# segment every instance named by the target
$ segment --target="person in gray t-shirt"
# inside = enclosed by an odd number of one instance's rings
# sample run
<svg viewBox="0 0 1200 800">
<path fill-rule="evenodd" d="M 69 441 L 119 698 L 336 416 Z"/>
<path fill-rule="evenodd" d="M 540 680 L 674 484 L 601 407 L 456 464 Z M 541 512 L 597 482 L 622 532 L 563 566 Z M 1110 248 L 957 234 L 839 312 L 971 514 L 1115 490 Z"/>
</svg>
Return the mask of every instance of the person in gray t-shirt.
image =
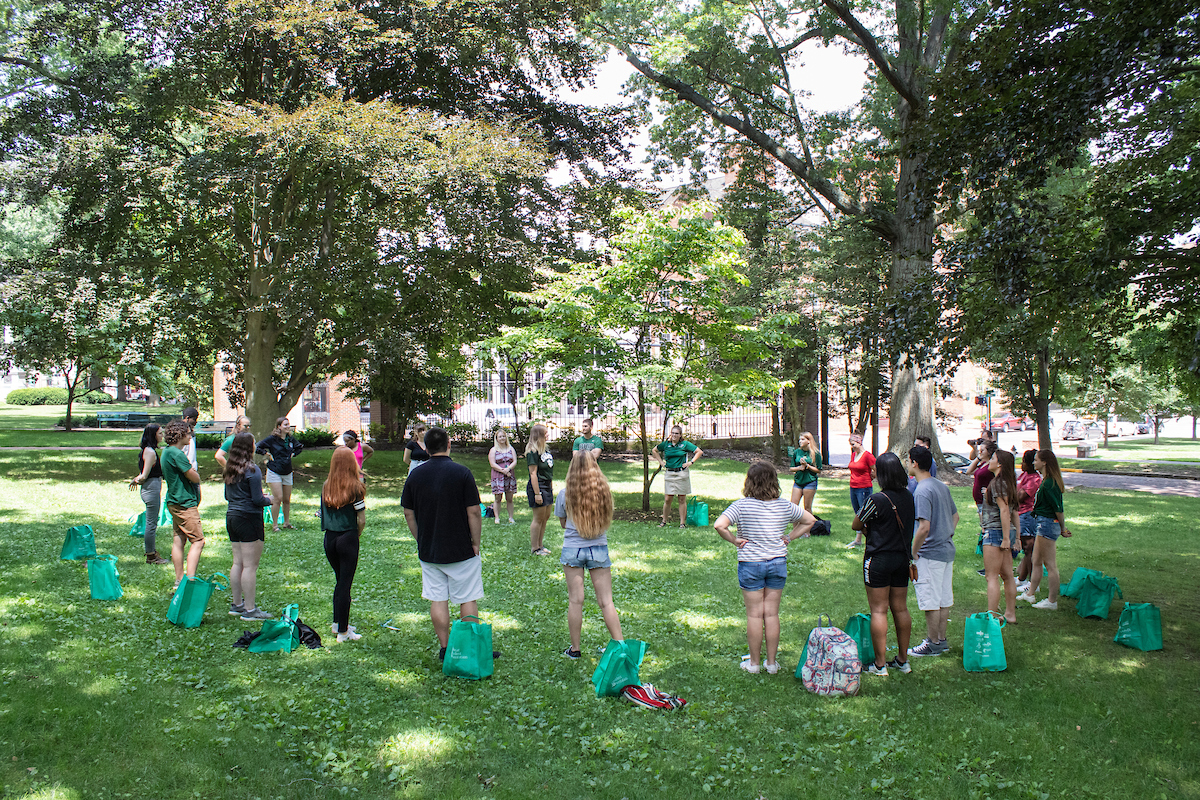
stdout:
<svg viewBox="0 0 1200 800">
<path fill-rule="evenodd" d="M 917 479 L 914 495 L 917 525 L 912 544 L 912 556 L 918 571 L 914 587 L 919 607 L 926 615 L 927 633 L 925 641 L 908 651 L 909 656 L 939 655 L 947 651 L 946 628 L 950 608 L 953 604 L 952 578 L 955 549 L 952 538 L 960 516 L 946 484 L 931 476 L 932 455 L 926 447 L 913 447 L 909 453 L 911 475 Z"/>
</svg>

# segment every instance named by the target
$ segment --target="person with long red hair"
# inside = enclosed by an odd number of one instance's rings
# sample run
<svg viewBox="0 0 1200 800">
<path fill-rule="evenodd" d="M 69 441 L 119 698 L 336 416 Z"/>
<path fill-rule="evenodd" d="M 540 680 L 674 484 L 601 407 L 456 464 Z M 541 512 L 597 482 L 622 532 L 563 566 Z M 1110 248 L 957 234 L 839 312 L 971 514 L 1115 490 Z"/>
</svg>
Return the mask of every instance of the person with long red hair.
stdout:
<svg viewBox="0 0 1200 800">
<path fill-rule="evenodd" d="M 328 477 L 322 488 L 319 511 L 324 537 L 325 553 L 336 579 L 333 595 L 333 630 L 339 642 L 358 640 L 362 637 L 348 621 L 351 602 L 351 588 L 359 557 L 361 535 L 365 527 L 365 487 L 360 478 L 359 465 L 352 450 L 339 446 L 333 453 Z"/>
</svg>

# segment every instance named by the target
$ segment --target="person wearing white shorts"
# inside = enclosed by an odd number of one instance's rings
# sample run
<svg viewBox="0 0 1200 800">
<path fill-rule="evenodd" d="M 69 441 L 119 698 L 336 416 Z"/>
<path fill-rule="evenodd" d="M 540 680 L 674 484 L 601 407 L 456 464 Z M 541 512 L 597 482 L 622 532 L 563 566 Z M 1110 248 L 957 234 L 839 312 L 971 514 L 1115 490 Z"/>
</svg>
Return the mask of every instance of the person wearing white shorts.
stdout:
<svg viewBox="0 0 1200 800">
<path fill-rule="evenodd" d="M 955 551 L 952 538 L 959 520 L 959 514 L 948 488 L 939 479 L 931 477 L 932 455 L 926 447 L 916 446 L 909 451 L 909 474 L 918 480 L 913 493 L 916 512 L 917 526 L 912 543 L 912 555 L 917 571 L 914 587 L 919 609 L 925 612 L 927 631 L 925 640 L 908 650 L 909 657 L 936 656 L 948 651 L 946 632 L 950 608 L 953 604 L 952 580 Z"/>
<path fill-rule="evenodd" d="M 418 556 L 422 571 L 422 597 L 430 601 L 430 616 L 440 647 L 439 660 L 444 659 L 450 628 L 450 602 L 459 605 L 460 618 L 478 617 L 478 602 L 484 595 L 481 573 L 481 542 L 482 520 L 480 495 L 473 475 L 468 468 L 451 461 L 449 437 L 445 430 L 434 426 L 424 437 L 429 456 L 420 470 L 410 470 L 402 492 L 401 503 L 408 528 L 417 542 Z"/>
</svg>

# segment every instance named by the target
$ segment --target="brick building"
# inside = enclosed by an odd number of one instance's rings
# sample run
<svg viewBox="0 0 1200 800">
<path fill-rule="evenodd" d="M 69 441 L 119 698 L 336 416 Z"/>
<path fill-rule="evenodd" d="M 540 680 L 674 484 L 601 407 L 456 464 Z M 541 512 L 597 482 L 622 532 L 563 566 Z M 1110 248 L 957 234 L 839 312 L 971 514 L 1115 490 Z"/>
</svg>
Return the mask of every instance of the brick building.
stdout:
<svg viewBox="0 0 1200 800">
<path fill-rule="evenodd" d="M 336 387 L 345 379 L 345 375 L 337 375 L 326 381 L 309 385 L 297 403 L 287 415 L 293 427 L 301 430 L 321 426 L 337 432 L 354 429 L 362 434 L 369 422 L 369 404 L 363 406 L 356 400 L 347 396 Z M 214 419 L 233 421 L 244 409 L 232 406 L 225 391 L 228 381 L 222 368 L 219 364 L 214 371 Z"/>
</svg>

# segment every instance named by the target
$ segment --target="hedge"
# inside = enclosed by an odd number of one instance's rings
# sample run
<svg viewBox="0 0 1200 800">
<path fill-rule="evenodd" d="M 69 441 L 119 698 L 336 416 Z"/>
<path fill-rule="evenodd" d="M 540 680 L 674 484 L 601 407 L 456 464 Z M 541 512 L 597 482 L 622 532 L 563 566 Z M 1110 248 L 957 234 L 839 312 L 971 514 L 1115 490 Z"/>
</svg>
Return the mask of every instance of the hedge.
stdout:
<svg viewBox="0 0 1200 800">
<path fill-rule="evenodd" d="M 66 388 L 50 387 L 33 387 L 13 390 L 6 396 L 6 402 L 11 405 L 35 406 L 40 405 L 66 405 L 68 401 L 68 392 Z M 79 395 L 75 399 L 75 403 L 89 405 L 114 403 L 114 397 L 102 391 L 94 391 Z"/>
</svg>

